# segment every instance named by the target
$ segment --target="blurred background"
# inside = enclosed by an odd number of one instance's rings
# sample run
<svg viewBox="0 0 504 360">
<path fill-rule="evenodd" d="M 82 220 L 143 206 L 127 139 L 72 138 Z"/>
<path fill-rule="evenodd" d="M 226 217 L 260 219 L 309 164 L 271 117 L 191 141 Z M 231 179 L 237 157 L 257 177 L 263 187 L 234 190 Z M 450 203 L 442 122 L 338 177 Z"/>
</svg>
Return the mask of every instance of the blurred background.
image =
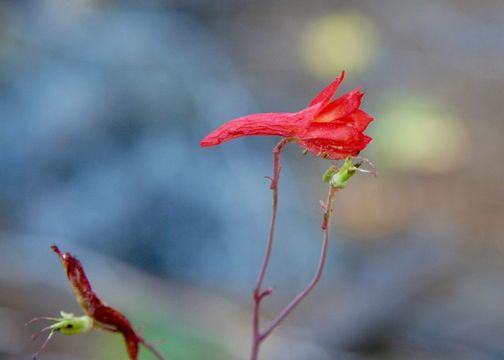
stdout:
<svg viewBox="0 0 504 360">
<path fill-rule="evenodd" d="M 60 310 L 80 313 L 59 263 L 49 247 L 53 242 L 82 259 L 95 290 L 105 301 L 127 313 L 148 339 L 158 340 L 161 351 L 170 359 L 248 359 L 250 343 L 251 294 L 265 245 L 272 198 L 265 175 L 271 175 L 273 138 L 244 138 L 215 148 L 200 149 L 199 140 L 222 122 L 251 112 L 296 111 L 305 107 L 316 93 L 344 69 L 348 72 L 339 94 L 360 86 L 367 93 L 362 107 L 376 118 L 367 132 L 375 138 L 363 155 L 375 161 L 380 172 L 379 178 L 359 174 L 336 199 L 329 263 L 318 290 L 263 344 L 262 359 L 504 359 L 504 301 L 503 186 L 504 2 L 498 0 L 465 1 L 361 0 L 156 0 L 140 1 L 88 0 L 0 1 L 0 360 L 28 359 L 42 342 L 32 342 L 29 336 L 43 325 L 22 326 L 32 316 L 56 316 Z M 327 193 L 320 176 L 330 163 L 309 155 L 301 157 L 301 148 L 289 146 L 283 159 L 278 230 L 267 286 L 275 286 L 275 294 L 264 302 L 265 324 L 313 275 L 321 243 L 319 200 Z M 109 333 L 95 332 L 70 338 L 56 336 L 40 359 L 127 359 L 121 337 Z M 140 359 L 153 359 L 143 352 Z"/>
</svg>

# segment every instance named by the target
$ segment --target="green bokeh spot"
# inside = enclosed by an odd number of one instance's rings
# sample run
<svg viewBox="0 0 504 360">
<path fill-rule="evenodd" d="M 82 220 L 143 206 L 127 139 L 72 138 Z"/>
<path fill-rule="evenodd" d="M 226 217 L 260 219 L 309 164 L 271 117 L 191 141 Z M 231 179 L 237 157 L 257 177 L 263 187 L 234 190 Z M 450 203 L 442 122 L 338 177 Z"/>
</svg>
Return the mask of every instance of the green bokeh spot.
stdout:
<svg viewBox="0 0 504 360">
<path fill-rule="evenodd" d="M 329 14 L 310 23 L 302 35 L 302 45 L 301 49 L 302 57 L 309 70 L 322 78 L 333 77 L 342 70 L 357 74 L 367 69 L 376 59 L 379 41 L 378 31 L 369 18 L 356 12 Z"/>
<path fill-rule="evenodd" d="M 409 170 L 417 170 L 427 172 L 441 172 L 448 171 L 456 167 L 462 159 L 465 142 L 465 131 L 461 121 L 440 105 L 429 99 L 415 98 L 398 98 L 387 106 L 376 116 L 376 120 L 373 124 L 374 146 L 382 163 L 391 167 Z"/>
</svg>

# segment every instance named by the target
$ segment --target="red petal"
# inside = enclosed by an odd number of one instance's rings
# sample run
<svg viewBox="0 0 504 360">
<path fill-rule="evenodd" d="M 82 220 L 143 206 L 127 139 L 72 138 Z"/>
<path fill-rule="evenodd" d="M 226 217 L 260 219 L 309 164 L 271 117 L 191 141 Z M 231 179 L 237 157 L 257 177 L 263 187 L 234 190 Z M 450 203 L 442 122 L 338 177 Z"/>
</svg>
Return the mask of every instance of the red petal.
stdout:
<svg viewBox="0 0 504 360">
<path fill-rule="evenodd" d="M 363 139 L 362 139 L 361 143 L 364 147 L 368 145 L 367 144 L 371 142 L 373 138 L 367 135 L 363 135 Z"/>
<path fill-rule="evenodd" d="M 330 84 L 325 88 L 310 102 L 309 106 L 312 106 L 316 104 L 320 104 L 322 108 L 328 104 L 336 92 L 339 86 L 343 80 L 344 78 L 345 73 L 346 72 L 342 71 L 339 77 L 338 77 Z"/>
<path fill-rule="evenodd" d="M 358 110 L 353 113 L 347 117 L 348 121 L 348 123 L 353 124 L 357 131 L 363 132 L 374 119 L 374 118 L 364 111 L 360 110 Z"/>
<path fill-rule="evenodd" d="M 335 122 L 329 123 L 312 123 L 305 133 L 300 136 L 299 144 L 318 156 L 326 156 L 334 160 L 342 159 L 352 155 L 357 155 L 360 151 L 364 149 L 371 139 L 370 137 L 357 130 L 354 126 L 349 126 L 349 123 Z"/>
<path fill-rule="evenodd" d="M 338 145 L 343 145 L 354 142 L 359 136 L 359 132 L 352 126 L 348 126 L 348 124 L 340 122 L 333 122 L 329 123 L 312 123 L 309 127 L 300 137 L 302 141 L 309 140 L 314 140 L 329 141 L 333 142 Z"/>
<path fill-rule="evenodd" d="M 227 141 L 244 136 L 266 135 L 277 136 L 290 137 L 296 134 L 302 127 L 309 113 L 302 111 L 298 113 L 262 113 L 249 115 L 232 120 L 219 127 L 204 138 L 200 144 L 203 147 L 215 146 Z"/>
<path fill-rule="evenodd" d="M 340 119 L 345 117 L 356 111 L 360 106 L 362 97 L 364 96 L 364 93 L 359 90 L 361 89 L 356 89 L 333 101 L 321 110 L 317 115 L 313 121 L 316 122 L 328 122 Z"/>
</svg>

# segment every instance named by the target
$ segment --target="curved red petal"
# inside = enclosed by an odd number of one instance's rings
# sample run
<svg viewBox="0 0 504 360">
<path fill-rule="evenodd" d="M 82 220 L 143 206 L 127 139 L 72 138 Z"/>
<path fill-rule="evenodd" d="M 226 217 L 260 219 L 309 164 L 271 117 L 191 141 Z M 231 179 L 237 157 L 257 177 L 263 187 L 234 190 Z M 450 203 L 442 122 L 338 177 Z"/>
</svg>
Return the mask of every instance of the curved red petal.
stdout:
<svg viewBox="0 0 504 360">
<path fill-rule="evenodd" d="M 360 89 L 356 89 L 338 98 L 330 103 L 321 110 L 313 120 L 315 122 L 328 122 L 337 120 L 348 116 L 359 109 L 361 102 L 361 100 L 364 94 Z"/>
<path fill-rule="evenodd" d="M 227 141 L 244 136 L 249 136 L 264 135 L 290 137 L 296 134 L 305 122 L 303 120 L 309 115 L 302 111 L 298 113 L 261 113 L 244 116 L 230 121 L 221 126 L 213 131 L 202 140 L 199 144 L 203 147 L 215 146 Z"/>
<path fill-rule="evenodd" d="M 367 135 L 363 135 L 363 139 L 361 141 L 361 145 L 364 147 L 366 147 L 368 143 L 370 143 L 373 139 L 373 138 Z"/>
<path fill-rule="evenodd" d="M 328 104 L 336 92 L 339 86 L 343 80 L 344 78 L 345 73 L 346 72 L 342 71 L 339 77 L 338 77 L 330 84 L 325 88 L 310 102 L 309 106 L 313 106 L 314 105 L 319 104 L 322 108 Z"/>
<path fill-rule="evenodd" d="M 350 124 L 352 124 L 356 130 L 360 131 L 358 132 L 363 132 L 374 119 L 374 118 L 369 115 L 369 114 L 362 110 L 357 110 L 345 118 L 340 120 Z"/>
</svg>

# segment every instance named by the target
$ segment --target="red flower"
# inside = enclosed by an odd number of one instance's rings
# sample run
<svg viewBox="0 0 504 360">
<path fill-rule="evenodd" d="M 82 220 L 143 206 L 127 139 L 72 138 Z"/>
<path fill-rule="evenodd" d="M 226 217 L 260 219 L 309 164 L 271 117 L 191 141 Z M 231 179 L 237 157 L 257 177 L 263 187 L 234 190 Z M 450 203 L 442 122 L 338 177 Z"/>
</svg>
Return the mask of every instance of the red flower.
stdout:
<svg viewBox="0 0 504 360">
<path fill-rule="evenodd" d="M 133 329 L 131 324 L 127 317 L 120 312 L 102 302 L 94 292 L 89 282 L 82 266 L 81 262 L 70 253 L 62 253 L 55 244 L 50 247 L 60 258 L 65 269 L 72 289 L 78 302 L 88 317 L 92 319 L 93 327 L 97 327 L 103 330 L 120 333 L 124 336 L 128 353 L 131 360 L 136 360 L 138 356 L 139 344 L 142 344 L 156 355 L 160 359 L 164 359 L 151 344 L 147 343 L 142 336 Z"/>
<path fill-rule="evenodd" d="M 334 160 L 341 159 L 358 154 L 373 139 L 363 133 L 373 118 L 364 111 L 359 109 L 364 93 L 356 89 L 332 101 L 331 100 L 344 77 L 344 71 L 340 76 L 316 96 L 311 102 L 307 108 L 295 113 L 263 113 L 249 115 L 232 120 L 226 123 L 212 132 L 201 141 L 201 146 L 205 147 L 214 146 L 241 136 L 260 135 L 269 135 L 280 136 L 293 139 L 301 146 L 318 156 L 327 157 Z"/>
</svg>

